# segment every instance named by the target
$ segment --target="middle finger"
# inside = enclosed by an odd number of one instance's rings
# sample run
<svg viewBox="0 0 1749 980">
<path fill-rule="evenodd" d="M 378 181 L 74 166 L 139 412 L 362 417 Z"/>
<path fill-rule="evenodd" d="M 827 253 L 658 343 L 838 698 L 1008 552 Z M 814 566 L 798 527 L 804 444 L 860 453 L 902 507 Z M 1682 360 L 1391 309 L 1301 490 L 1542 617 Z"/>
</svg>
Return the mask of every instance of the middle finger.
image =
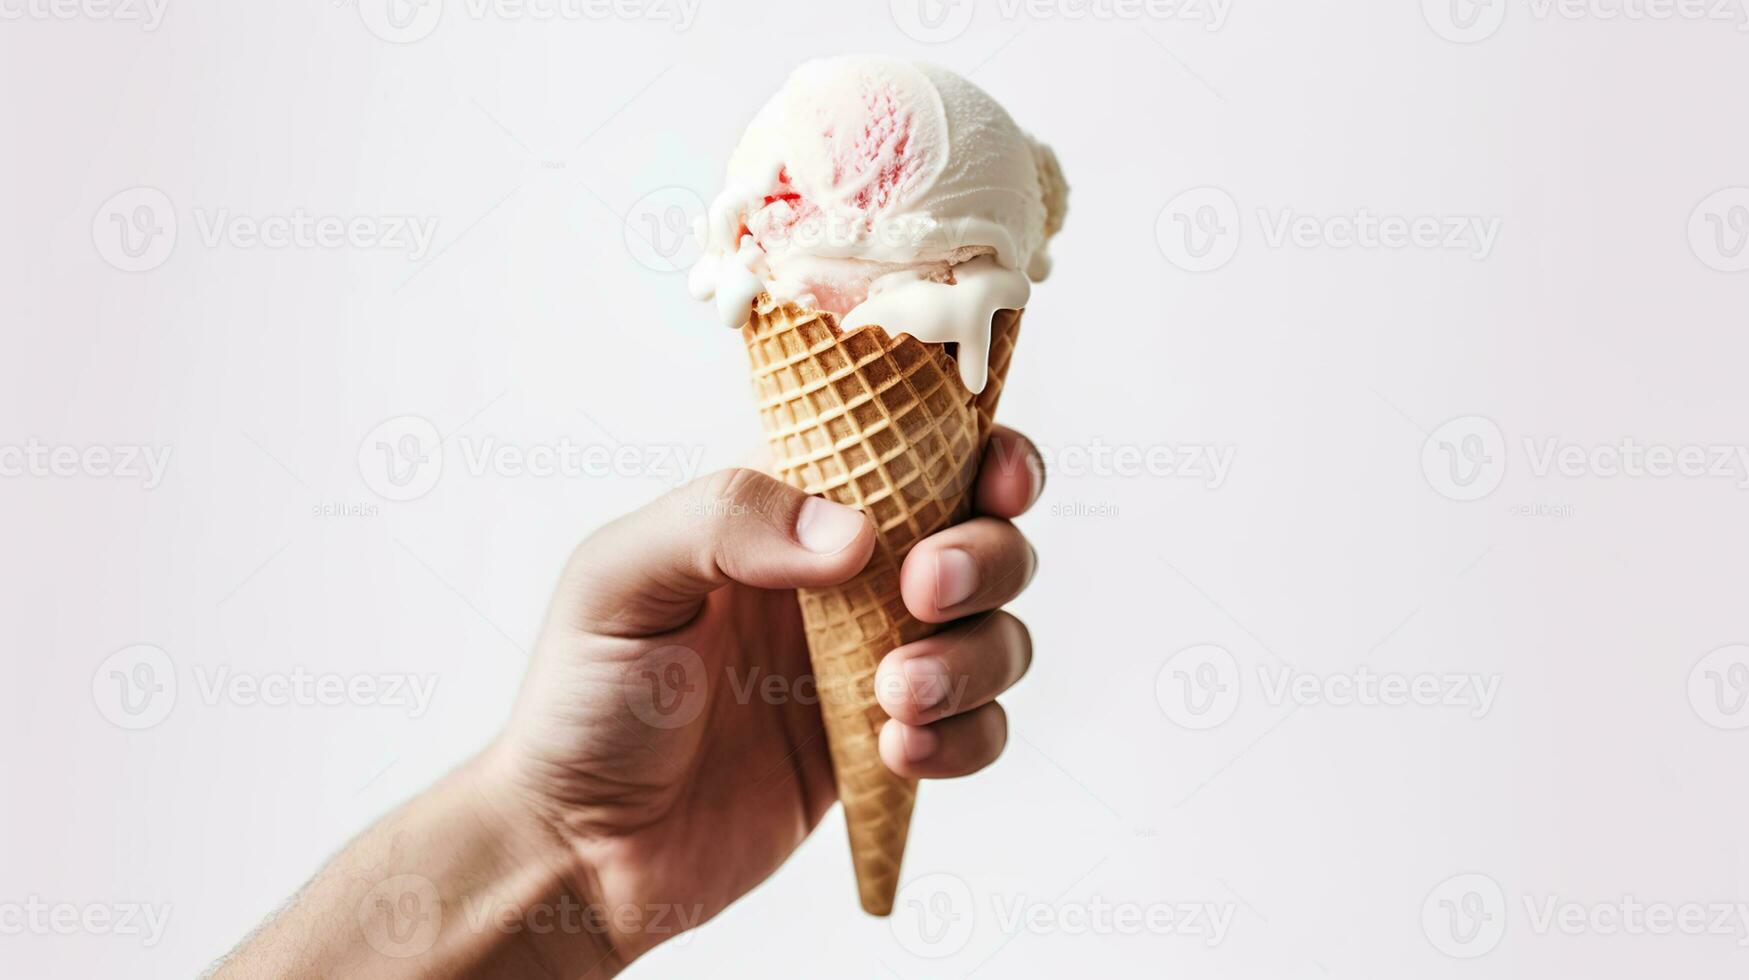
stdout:
<svg viewBox="0 0 1749 980">
<path fill-rule="evenodd" d="M 1028 585 L 1036 569 L 1037 557 L 1021 532 L 1006 520 L 980 516 L 944 530 L 923 540 L 907 555 L 901 570 L 901 594 L 910 613 L 925 622 L 938 623 L 997 608 L 1014 598 Z"/>
</svg>

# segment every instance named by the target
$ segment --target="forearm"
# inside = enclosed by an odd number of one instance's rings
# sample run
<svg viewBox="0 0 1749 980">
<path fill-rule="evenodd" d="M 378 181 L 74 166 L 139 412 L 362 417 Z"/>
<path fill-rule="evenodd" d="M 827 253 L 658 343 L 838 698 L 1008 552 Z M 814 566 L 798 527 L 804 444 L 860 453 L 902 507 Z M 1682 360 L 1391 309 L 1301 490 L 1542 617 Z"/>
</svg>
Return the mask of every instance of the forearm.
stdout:
<svg viewBox="0 0 1749 980">
<path fill-rule="evenodd" d="M 586 978 L 613 976 L 622 965 L 604 928 L 589 869 L 545 826 L 506 795 L 487 757 L 470 762 L 360 835 L 323 869 L 281 912 L 246 941 L 218 971 L 217 977 L 308 976 L 406 977 L 444 975 Z"/>
</svg>

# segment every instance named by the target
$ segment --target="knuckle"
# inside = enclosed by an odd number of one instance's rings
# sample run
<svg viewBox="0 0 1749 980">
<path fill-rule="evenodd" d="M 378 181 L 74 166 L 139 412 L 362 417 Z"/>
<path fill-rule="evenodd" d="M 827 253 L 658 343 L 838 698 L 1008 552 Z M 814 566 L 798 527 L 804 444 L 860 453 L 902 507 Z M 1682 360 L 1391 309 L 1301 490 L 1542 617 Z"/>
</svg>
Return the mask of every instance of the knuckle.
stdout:
<svg viewBox="0 0 1749 980">
<path fill-rule="evenodd" d="M 573 547 L 564 565 L 564 573 L 568 578 L 586 573 L 601 555 L 612 550 L 615 536 L 621 534 L 635 515 L 624 515 L 598 527 L 589 533 Z"/>
<path fill-rule="evenodd" d="M 734 467 L 719 471 L 697 481 L 694 503 L 705 516 L 745 516 L 749 514 L 766 515 L 771 514 L 787 488 L 771 477 L 754 469 L 743 467 Z"/>
<path fill-rule="evenodd" d="M 993 521 L 986 530 L 988 534 L 982 552 L 988 582 L 987 595 L 992 600 L 1005 601 L 1021 594 L 1033 579 L 1038 565 L 1036 552 L 1022 533 L 1009 522 Z"/>
<path fill-rule="evenodd" d="M 1008 645 L 1016 654 L 1011 682 L 1019 680 L 1029 670 L 1033 657 L 1033 642 L 1030 630 L 1022 620 L 1004 611 L 998 614 L 1003 617 L 1003 624 L 1008 633 Z"/>
<path fill-rule="evenodd" d="M 982 709 L 983 721 L 982 726 L 986 732 L 987 746 L 983 761 L 986 766 L 995 762 L 1004 752 L 1008 741 L 1009 731 L 1005 710 L 999 702 L 993 702 Z"/>
<path fill-rule="evenodd" d="M 1001 428 L 991 437 L 990 450 L 999 471 L 1005 475 L 1024 473 L 1033 466 L 1042 462 L 1042 457 L 1035 443 L 1027 436 L 1013 429 Z"/>
<path fill-rule="evenodd" d="M 1031 477 L 1036 478 L 1038 485 L 1032 489 L 1034 497 L 1041 493 L 1048 478 L 1048 470 L 1044 465 L 1042 453 L 1031 438 L 1016 431 L 1013 435 L 1020 445 L 1020 456 Z"/>
<path fill-rule="evenodd" d="M 757 474 L 747 467 L 731 467 L 710 474 L 699 481 L 699 491 L 706 497 L 717 499 L 738 499 L 757 478 Z"/>
</svg>

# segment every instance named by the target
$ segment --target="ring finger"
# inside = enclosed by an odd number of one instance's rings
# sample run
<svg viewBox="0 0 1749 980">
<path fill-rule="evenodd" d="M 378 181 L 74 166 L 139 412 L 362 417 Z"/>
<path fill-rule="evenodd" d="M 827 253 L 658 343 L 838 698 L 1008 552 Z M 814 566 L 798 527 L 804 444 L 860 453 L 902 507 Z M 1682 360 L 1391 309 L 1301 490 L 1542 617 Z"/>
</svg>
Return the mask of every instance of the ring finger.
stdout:
<svg viewBox="0 0 1749 980">
<path fill-rule="evenodd" d="M 1033 659 L 1030 633 L 1021 621 L 1003 610 L 965 622 L 892 651 L 879 663 L 874 684 L 879 703 L 889 716 L 905 724 L 918 727 L 986 705 L 1016 683 L 1025 673 Z"/>
</svg>

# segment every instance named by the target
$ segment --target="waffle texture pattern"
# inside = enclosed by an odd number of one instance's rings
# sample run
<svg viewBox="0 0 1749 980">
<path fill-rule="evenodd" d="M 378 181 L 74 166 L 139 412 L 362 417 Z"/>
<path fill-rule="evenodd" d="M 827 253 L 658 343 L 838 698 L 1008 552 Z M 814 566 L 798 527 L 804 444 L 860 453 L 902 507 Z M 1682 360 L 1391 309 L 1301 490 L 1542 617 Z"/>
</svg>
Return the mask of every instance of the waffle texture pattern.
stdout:
<svg viewBox="0 0 1749 980">
<path fill-rule="evenodd" d="M 905 556 L 919 540 L 969 516 L 972 489 L 1017 337 L 1021 311 L 999 311 L 993 320 L 989 382 L 978 396 L 965 389 L 949 349 L 871 326 L 843 335 L 831 314 L 771 301 L 762 294 L 744 331 L 758 407 L 780 480 L 869 514 L 878 531 L 878 544 L 866 570 L 840 587 L 798 590 L 838 791 L 845 810 L 861 904 L 872 915 L 891 914 L 915 798 L 916 782 L 893 774 L 878 758 L 878 734 L 887 717 L 877 703 L 873 683 L 877 665 L 890 650 L 933 633 L 939 626 L 918 621 L 905 610 L 898 577 Z"/>
</svg>

